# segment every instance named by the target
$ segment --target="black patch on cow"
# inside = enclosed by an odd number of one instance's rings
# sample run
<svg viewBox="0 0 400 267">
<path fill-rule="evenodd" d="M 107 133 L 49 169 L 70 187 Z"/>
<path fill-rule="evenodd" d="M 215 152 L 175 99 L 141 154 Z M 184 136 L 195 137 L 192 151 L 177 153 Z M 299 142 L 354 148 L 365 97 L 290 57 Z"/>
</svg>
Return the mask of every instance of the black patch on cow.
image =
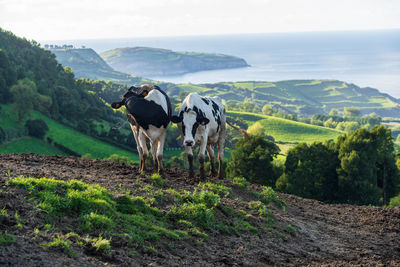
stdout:
<svg viewBox="0 0 400 267">
<path fill-rule="evenodd" d="M 185 126 L 183 122 L 182 123 L 182 128 L 183 136 L 185 136 Z"/>
<path fill-rule="evenodd" d="M 200 109 L 196 106 L 193 106 L 193 111 L 197 114 L 198 118 L 199 116 L 201 117 L 205 117 L 205 113 Z"/>
<path fill-rule="evenodd" d="M 204 101 L 208 106 L 209 104 L 209 100 L 208 100 L 205 98 L 201 98 L 203 102 Z"/>
<path fill-rule="evenodd" d="M 219 106 L 212 100 L 211 99 L 213 109 L 216 114 L 219 110 Z"/>
<path fill-rule="evenodd" d="M 193 124 L 192 131 L 191 130 L 193 138 L 195 138 L 195 136 L 198 126 L 199 128 L 199 123 L 196 122 Z"/>
<path fill-rule="evenodd" d="M 152 125 L 158 128 L 162 126 L 166 128 L 170 121 L 170 117 L 165 112 L 161 105 L 158 104 L 153 101 L 149 101 L 141 97 L 132 96 L 126 100 L 125 105 L 127 109 L 127 112 L 133 116 L 138 124 L 147 131 L 149 129 L 149 125 Z"/>
<path fill-rule="evenodd" d="M 115 104 L 122 104 L 126 106 L 127 111 L 128 119 L 131 123 L 133 122 L 148 131 L 150 124 L 158 128 L 162 126 L 167 127 L 169 123 L 171 118 L 171 114 L 172 110 L 170 101 L 168 95 L 164 92 L 157 86 L 153 86 L 153 90 L 157 90 L 164 95 L 167 103 L 167 114 L 162 106 L 153 101 L 146 100 L 144 97 L 144 92 L 148 92 L 146 88 L 131 86 L 128 90 L 123 96 L 122 101 Z"/>
</svg>

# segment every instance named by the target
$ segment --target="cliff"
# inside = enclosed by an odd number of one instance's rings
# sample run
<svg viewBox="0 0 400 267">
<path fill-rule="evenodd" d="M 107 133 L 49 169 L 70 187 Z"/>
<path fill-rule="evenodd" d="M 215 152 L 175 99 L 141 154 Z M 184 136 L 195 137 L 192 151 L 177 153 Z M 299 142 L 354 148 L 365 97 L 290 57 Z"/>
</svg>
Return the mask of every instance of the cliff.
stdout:
<svg viewBox="0 0 400 267">
<path fill-rule="evenodd" d="M 220 69 L 237 68 L 249 66 L 244 59 L 228 55 L 220 54 L 201 53 L 193 52 L 176 52 L 171 50 L 145 47 L 134 47 L 132 48 L 119 48 L 104 52 L 100 56 L 115 70 L 136 75 L 149 77 L 160 76 L 179 75 L 191 72 Z"/>
</svg>

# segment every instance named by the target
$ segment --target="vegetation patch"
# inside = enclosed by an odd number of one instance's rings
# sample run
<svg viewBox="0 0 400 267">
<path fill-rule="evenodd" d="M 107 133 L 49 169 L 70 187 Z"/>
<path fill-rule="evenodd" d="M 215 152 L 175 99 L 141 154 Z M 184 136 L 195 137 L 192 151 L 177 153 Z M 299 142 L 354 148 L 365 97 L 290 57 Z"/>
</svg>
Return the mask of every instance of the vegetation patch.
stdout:
<svg viewBox="0 0 400 267">
<path fill-rule="evenodd" d="M 122 194 L 114 194 L 96 184 L 89 184 L 76 180 L 65 181 L 46 178 L 36 178 L 21 176 L 8 179 L 8 186 L 17 186 L 26 190 L 31 196 L 28 200 L 43 211 L 42 217 L 47 223 L 41 230 L 50 231 L 55 235 L 51 241 L 41 245 L 57 249 L 71 256 L 77 252 L 72 247 L 78 246 L 107 257 L 111 257 L 113 248 L 112 240 L 116 239 L 135 250 L 139 249 L 147 253 L 158 253 L 154 241 L 166 242 L 165 246 L 174 247 L 173 242 L 188 239 L 192 239 L 199 244 L 208 237 L 207 230 L 219 231 L 230 234 L 239 235 L 243 232 L 258 232 L 260 228 L 259 219 L 265 220 L 272 216 L 263 201 L 268 196 L 261 196 L 259 211 L 262 216 L 258 219 L 252 216 L 243 210 L 237 211 L 227 204 L 226 201 L 234 201 L 232 188 L 227 186 L 223 182 L 215 183 L 207 182 L 201 183 L 192 190 L 179 192 L 171 188 L 163 189 L 165 185 L 164 181 L 160 176 L 155 174 L 146 181 L 156 186 L 149 185 L 145 197 L 132 195 L 129 191 Z M 74 227 L 75 232 L 63 236 L 60 229 L 55 228 L 51 225 L 58 225 L 62 228 L 66 224 Z M 9 216 L 6 210 L 2 208 L 1 216 L 5 217 Z M 41 233 L 38 228 L 34 228 L 36 236 Z M 18 223 L 23 223 L 15 214 Z M 8 237 L 3 240 L 12 240 Z M 5 243 L 10 241 L 1 241 Z"/>
</svg>

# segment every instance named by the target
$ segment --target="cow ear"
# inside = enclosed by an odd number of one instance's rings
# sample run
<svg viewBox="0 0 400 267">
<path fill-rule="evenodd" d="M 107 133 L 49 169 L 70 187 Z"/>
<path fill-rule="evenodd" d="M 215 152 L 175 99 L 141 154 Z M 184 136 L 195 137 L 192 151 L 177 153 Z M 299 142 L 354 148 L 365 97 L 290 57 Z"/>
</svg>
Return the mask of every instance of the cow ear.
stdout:
<svg viewBox="0 0 400 267">
<path fill-rule="evenodd" d="M 122 102 L 115 102 L 111 104 L 111 107 L 115 109 L 119 109 L 122 105 Z"/>
<path fill-rule="evenodd" d="M 179 117 L 175 115 L 174 114 L 171 118 L 171 121 L 174 123 L 178 123 L 182 122 L 183 118 L 181 117 Z"/>
<path fill-rule="evenodd" d="M 202 125 L 205 125 L 209 123 L 209 119 L 205 117 L 198 117 L 197 120 L 198 123 Z"/>
</svg>

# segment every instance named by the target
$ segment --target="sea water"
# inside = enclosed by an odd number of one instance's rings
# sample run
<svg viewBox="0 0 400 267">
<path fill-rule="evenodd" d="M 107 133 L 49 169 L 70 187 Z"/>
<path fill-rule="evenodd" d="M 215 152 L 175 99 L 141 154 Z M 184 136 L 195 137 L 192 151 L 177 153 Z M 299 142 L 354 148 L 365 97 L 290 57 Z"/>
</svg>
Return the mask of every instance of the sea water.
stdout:
<svg viewBox="0 0 400 267">
<path fill-rule="evenodd" d="M 86 40 L 55 41 L 51 44 L 72 44 L 79 48 L 82 44 L 95 50 L 99 53 L 115 48 L 139 46 L 144 46 L 169 49 L 177 51 L 188 51 L 218 53 L 228 54 L 244 58 L 250 66 L 245 68 L 205 71 L 175 76 L 151 76 L 147 78 L 176 83 L 210 83 L 228 81 L 274 81 L 294 79 L 336 79 L 355 84 L 362 87 L 372 87 L 400 99 L 400 30 L 378 30 L 376 31 L 318 32 L 290 33 L 249 34 L 205 36 L 134 38 Z"/>
</svg>

